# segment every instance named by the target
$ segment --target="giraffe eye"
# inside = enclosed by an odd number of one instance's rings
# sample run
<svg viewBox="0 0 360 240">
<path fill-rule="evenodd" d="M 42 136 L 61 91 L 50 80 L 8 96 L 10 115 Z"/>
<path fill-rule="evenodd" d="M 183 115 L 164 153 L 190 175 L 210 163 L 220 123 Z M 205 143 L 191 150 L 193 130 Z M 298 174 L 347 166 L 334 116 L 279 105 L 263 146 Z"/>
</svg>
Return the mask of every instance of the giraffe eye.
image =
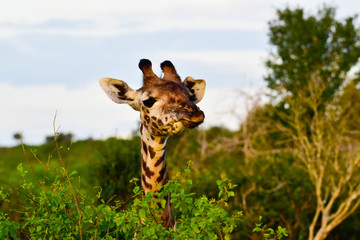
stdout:
<svg viewBox="0 0 360 240">
<path fill-rule="evenodd" d="M 156 99 L 151 97 L 148 99 L 143 101 L 143 103 L 147 108 L 151 108 L 154 104 L 156 101 Z"/>
</svg>

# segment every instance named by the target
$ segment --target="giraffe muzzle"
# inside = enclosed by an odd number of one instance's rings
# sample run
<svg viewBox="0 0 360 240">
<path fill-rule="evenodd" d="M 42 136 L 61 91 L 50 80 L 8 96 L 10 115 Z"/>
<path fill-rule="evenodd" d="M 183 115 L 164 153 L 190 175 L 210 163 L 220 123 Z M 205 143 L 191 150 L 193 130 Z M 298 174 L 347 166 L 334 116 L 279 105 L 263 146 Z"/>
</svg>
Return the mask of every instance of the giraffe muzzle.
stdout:
<svg viewBox="0 0 360 240">
<path fill-rule="evenodd" d="M 203 112 L 204 111 L 199 110 L 189 118 L 184 118 L 180 120 L 184 125 L 185 127 L 190 128 L 194 128 L 201 124 L 204 120 L 205 116 Z"/>
</svg>

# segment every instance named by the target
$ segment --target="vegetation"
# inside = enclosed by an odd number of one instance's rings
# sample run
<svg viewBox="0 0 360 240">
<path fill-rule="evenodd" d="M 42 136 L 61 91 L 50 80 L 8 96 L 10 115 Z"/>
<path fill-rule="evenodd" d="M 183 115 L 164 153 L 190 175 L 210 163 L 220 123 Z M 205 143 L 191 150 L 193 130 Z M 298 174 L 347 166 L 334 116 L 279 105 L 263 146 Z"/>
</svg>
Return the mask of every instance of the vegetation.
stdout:
<svg viewBox="0 0 360 240">
<path fill-rule="evenodd" d="M 111 138 L 105 141 L 88 140 L 71 143 L 70 134 L 63 138 L 55 131 L 55 139 L 41 146 L 19 146 L 12 148 L 0 148 L 0 177 L 3 187 L 0 191 L 0 239 L 28 238 L 35 239 L 130 239 L 135 236 L 141 239 L 262 239 L 356 239 L 360 234 L 360 101 L 360 74 L 351 74 L 360 56 L 360 29 L 355 25 L 357 18 L 353 16 L 338 22 L 335 18 L 335 9 L 325 6 L 315 15 L 306 15 L 302 9 L 289 9 L 279 10 L 275 19 L 269 23 L 269 36 L 274 48 L 267 61 L 268 73 L 265 79 L 271 92 L 272 99 L 265 105 L 255 102 L 237 132 L 221 127 L 186 131 L 180 136 L 168 138 L 167 158 L 171 181 L 158 193 L 151 192 L 144 196 L 138 183 L 140 164 L 140 138 L 135 135 L 130 139 L 119 139 Z M 159 223 L 157 214 L 164 206 L 163 197 L 170 192 L 177 230 L 166 231 Z"/>
<path fill-rule="evenodd" d="M 25 169 L 21 162 L 17 168 L 22 180 L 21 188 L 16 190 L 25 197 L 18 199 L 15 208 L 21 216 L 20 223 L 9 219 L 9 213 L 0 213 L 0 231 L 2 239 L 131 239 L 135 236 L 142 239 L 230 239 L 230 235 L 240 222 L 242 215 L 240 211 L 230 214 L 228 207 L 228 200 L 235 195 L 233 189 L 237 186 L 229 180 L 224 178 L 216 182 L 219 189 L 217 198 L 209 198 L 205 195 L 196 198 L 193 193 L 187 193 L 184 187 L 192 184 L 192 180 L 187 178 L 191 171 L 187 167 L 184 172 L 177 175 L 165 185 L 161 192 L 149 192 L 145 197 L 137 183 L 138 179 L 131 178 L 132 192 L 126 201 L 114 201 L 114 197 L 105 201 L 102 197 L 102 188 L 97 188 L 97 194 L 93 196 L 81 193 L 80 177 L 76 180 L 77 171 L 68 172 L 67 166 L 71 145 L 67 149 L 65 156 L 61 152 L 61 147 L 57 141 L 57 132 L 54 141 L 60 167 L 53 169 L 49 168 L 49 158 L 46 163 L 36 157 L 44 171 L 42 180 L 35 172 L 34 166 L 28 157 L 26 148 L 22 145 L 28 164 L 29 171 Z M 176 216 L 176 229 L 166 230 L 161 223 L 160 213 L 166 205 L 165 197 L 170 193 L 172 197 L 173 210 Z M 259 223 L 255 231 L 264 234 L 265 239 L 280 239 L 287 234 L 286 229 L 279 227 L 276 232 L 265 226 L 261 228 Z M 11 196 L 0 190 L 0 196 L 3 203 L 10 203 Z M 50 171 L 56 171 L 55 177 L 51 178 L 46 174 Z M 33 174 L 32 182 L 28 177 L 30 170 Z"/>
<path fill-rule="evenodd" d="M 270 87 L 280 99 L 280 103 L 266 109 L 272 120 L 264 119 L 268 124 L 272 124 L 272 131 L 277 133 L 280 138 L 273 141 L 278 147 L 279 153 L 285 152 L 294 158 L 294 161 L 302 166 L 309 177 L 316 204 L 308 230 L 308 239 L 325 239 L 330 233 L 335 228 L 356 210 L 360 204 L 359 168 L 360 164 L 359 138 L 359 128 L 353 124 L 355 111 L 358 110 L 358 102 L 353 98 L 358 92 L 359 76 L 352 76 L 348 73 L 358 62 L 360 55 L 360 40 L 359 29 L 355 24 L 357 17 L 349 17 L 342 21 L 335 20 L 335 8 L 325 7 L 318 11 L 317 16 L 305 16 L 302 9 L 278 11 L 278 18 L 270 23 L 270 41 L 276 47 L 267 63 L 269 73 L 266 79 Z"/>
<path fill-rule="evenodd" d="M 335 19 L 336 9 L 325 6 L 316 13 L 316 15 L 306 15 L 303 9 L 286 9 L 277 11 L 277 18 L 269 22 L 269 37 L 274 49 L 266 63 L 269 71 L 265 79 L 268 83 L 269 88 L 275 90 L 276 96 L 291 95 L 292 98 L 307 96 L 311 94 L 308 84 L 313 82 L 314 78 L 319 78 L 324 85 L 322 90 L 320 107 L 324 107 L 324 104 L 332 101 L 337 92 L 348 78 L 348 74 L 351 69 L 358 61 L 360 54 L 360 40 L 359 29 L 355 24 L 358 17 L 349 17 L 341 21 Z"/>
</svg>

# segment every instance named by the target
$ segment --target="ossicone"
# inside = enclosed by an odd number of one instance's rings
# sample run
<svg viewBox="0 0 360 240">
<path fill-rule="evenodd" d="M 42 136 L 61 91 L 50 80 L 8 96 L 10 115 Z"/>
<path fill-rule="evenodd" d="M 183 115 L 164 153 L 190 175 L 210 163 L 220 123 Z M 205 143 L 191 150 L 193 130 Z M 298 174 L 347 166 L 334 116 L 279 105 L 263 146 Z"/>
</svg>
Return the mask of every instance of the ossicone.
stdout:
<svg viewBox="0 0 360 240">
<path fill-rule="evenodd" d="M 177 73 L 175 68 L 173 64 L 168 60 L 166 60 L 160 64 L 160 66 L 164 74 L 163 79 L 169 81 L 180 82 L 181 84 L 181 80 L 178 74 Z"/>
<path fill-rule="evenodd" d="M 150 60 L 146 59 L 141 59 L 138 65 L 141 71 L 143 72 L 144 76 L 149 76 L 156 75 L 153 72 L 152 68 L 152 64 Z"/>
</svg>

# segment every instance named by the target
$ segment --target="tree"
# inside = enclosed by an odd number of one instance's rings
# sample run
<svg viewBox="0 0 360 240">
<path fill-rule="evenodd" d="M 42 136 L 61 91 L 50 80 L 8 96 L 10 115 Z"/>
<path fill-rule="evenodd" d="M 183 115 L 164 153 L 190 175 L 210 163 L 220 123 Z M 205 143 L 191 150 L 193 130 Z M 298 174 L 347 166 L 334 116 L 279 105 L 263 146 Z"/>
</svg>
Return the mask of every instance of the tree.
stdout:
<svg viewBox="0 0 360 240">
<path fill-rule="evenodd" d="M 292 110 L 290 115 L 283 115 L 282 120 L 287 122 L 292 128 L 283 128 L 293 139 L 294 146 L 292 150 L 298 161 L 302 162 L 305 169 L 308 174 L 313 185 L 316 198 L 316 209 L 311 223 L 309 227 L 309 239 L 314 239 L 318 240 L 325 239 L 334 228 L 340 224 L 356 210 L 360 205 L 360 164 L 359 131 L 352 131 L 347 126 L 352 124 L 352 111 L 342 107 L 336 100 L 326 106 L 326 111 L 323 112 L 318 110 L 322 95 L 325 90 L 324 84 L 319 83 L 316 79 L 308 86 L 311 96 L 300 96 L 295 99 L 289 98 Z M 309 120 L 303 118 L 301 113 L 304 108 L 304 104 L 314 112 L 314 116 Z M 310 124 L 310 133 L 306 128 Z M 353 104 L 358 105 L 355 101 Z"/>
<path fill-rule="evenodd" d="M 22 134 L 18 132 L 14 134 L 13 137 L 15 140 L 20 142 L 22 135 Z"/>
<path fill-rule="evenodd" d="M 274 90 L 274 95 L 278 101 L 277 106 L 267 117 L 271 131 L 268 135 L 277 136 L 269 140 L 279 153 L 291 153 L 294 159 L 295 167 L 299 167 L 307 173 L 312 186 L 315 206 L 311 221 L 308 227 L 308 239 L 324 240 L 332 230 L 358 209 L 360 205 L 360 165 L 359 118 L 358 105 L 359 87 L 359 76 L 350 76 L 349 72 L 358 61 L 360 54 L 360 41 L 359 30 L 354 23 L 357 17 L 350 17 L 342 21 L 335 20 L 335 8 L 325 7 L 318 11 L 317 16 L 305 16 L 304 11 L 300 9 L 291 10 L 287 8 L 283 10 L 278 10 L 276 19 L 270 22 L 270 41 L 276 47 L 266 64 L 269 70 L 266 80 L 270 89 Z"/>
<path fill-rule="evenodd" d="M 60 133 L 55 137 L 57 137 L 57 141 L 60 143 L 70 143 L 73 139 L 73 134 L 71 133 L 63 134 L 65 133 Z M 45 141 L 46 139 L 46 143 L 50 143 L 53 142 L 54 138 L 54 136 L 48 135 L 50 136 L 46 136 Z"/>
<path fill-rule="evenodd" d="M 305 16 L 303 9 L 299 9 L 292 10 L 288 8 L 277 11 L 277 18 L 269 22 L 270 33 L 269 33 L 270 43 L 275 47 L 269 58 L 265 63 L 269 71 L 265 79 L 268 83 L 268 87 L 274 90 L 277 96 L 283 96 L 283 91 L 286 91 L 289 96 L 296 97 L 300 91 L 302 94 L 314 75 L 326 85 L 321 97 L 322 103 L 319 107 L 323 107 L 325 103 L 332 100 L 335 94 L 343 84 L 346 79 L 351 68 L 357 63 L 360 56 L 360 41 L 359 28 L 355 27 L 356 16 L 347 18 L 342 21 L 335 20 L 335 8 L 325 6 L 314 15 Z M 308 91 L 305 95 L 310 96 Z"/>
</svg>

